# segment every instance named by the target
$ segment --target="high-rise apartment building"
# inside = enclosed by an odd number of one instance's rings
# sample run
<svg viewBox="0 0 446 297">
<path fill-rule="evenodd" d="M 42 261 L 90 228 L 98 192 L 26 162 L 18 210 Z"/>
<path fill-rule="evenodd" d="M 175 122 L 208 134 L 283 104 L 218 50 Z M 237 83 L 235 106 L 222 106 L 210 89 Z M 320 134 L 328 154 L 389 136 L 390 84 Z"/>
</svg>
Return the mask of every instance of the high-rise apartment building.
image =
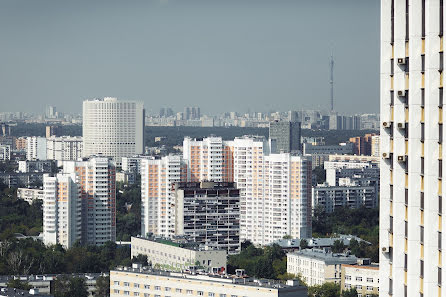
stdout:
<svg viewBox="0 0 446 297">
<path fill-rule="evenodd" d="M 82 225 L 81 233 L 82 243 L 90 245 L 101 245 L 107 242 L 116 240 L 116 176 L 115 163 L 108 158 L 104 157 L 92 157 L 88 160 L 84 161 L 63 161 L 63 172 L 69 174 L 75 173 L 81 199 Z"/>
<path fill-rule="evenodd" d="M 240 253 L 240 190 L 234 187 L 234 183 L 220 182 L 207 182 L 195 183 L 187 182 L 175 184 L 175 235 L 185 235 L 189 240 L 220 250 L 226 250 L 229 254 Z"/>
<path fill-rule="evenodd" d="M 397 297 L 412 296 L 445 296 L 445 256 L 446 236 L 441 235 L 446 227 L 443 217 L 443 189 L 446 189 L 445 180 L 442 176 L 442 160 L 445 156 L 443 145 L 444 134 L 443 123 L 444 46 L 445 14 L 444 0 L 381 0 L 381 134 L 381 156 L 380 231 L 380 296 L 393 296 Z"/>
<path fill-rule="evenodd" d="M 115 98 L 106 97 L 102 99 L 87 100 L 83 102 L 83 156 L 87 157 L 93 155 L 101 155 L 113 157 L 119 165 L 122 157 L 131 156 L 144 153 L 144 108 L 142 102 L 128 101 L 122 101 Z"/>
<path fill-rule="evenodd" d="M 276 151 L 278 152 L 289 153 L 293 151 L 297 151 L 301 150 L 301 122 L 281 121 L 274 121 L 270 123 L 269 132 L 269 138 L 276 141 Z"/>
<path fill-rule="evenodd" d="M 44 193 L 43 204 L 43 240 L 46 245 L 56 244 L 60 244 L 66 248 L 70 248 L 75 242 L 81 240 L 82 214 L 82 203 L 78 181 L 75 173 L 70 173 L 66 174 L 58 174 L 53 177 L 46 173 L 43 178 Z"/>
<path fill-rule="evenodd" d="M 46 138 L 49 138 L 53 136 L 57 136 L 55 137 L 61 136 L 61 127 L 57 125 L 48 125 L 45 130 L 46 136 Z"/>
<path fill-rule="evenodd" d="M 83 142 L 82 137 L 73 137 L 67 136 L 57 137 L 54 136 L 47 138 L 47 159 L 50 160 L 62 161 L 71 160 L 76 160 L 82 157 L 83 146 Z"/>
<path fill-rule="evenodd" d="M 47 158 L 47 142 L 46 138 L 42 137 L 40 137 L 33 136 L 27 138 L 27 160 L 46 160 Z"/>
<path fill-rule="evenodd" d="M 167 237 L 174 235 L 175 226 L 174 207 L 175 198 L 173 188 L 173 184 L 182 181 L 182 175 L 185 180 L 184 165 L 181 156 L 168 155 L 160 159 L 145 159 L 141 160 L 141 196 L 142 200 L 141 207 L 141 235 L 146 236 L 150 233 Z"/>
</svg>

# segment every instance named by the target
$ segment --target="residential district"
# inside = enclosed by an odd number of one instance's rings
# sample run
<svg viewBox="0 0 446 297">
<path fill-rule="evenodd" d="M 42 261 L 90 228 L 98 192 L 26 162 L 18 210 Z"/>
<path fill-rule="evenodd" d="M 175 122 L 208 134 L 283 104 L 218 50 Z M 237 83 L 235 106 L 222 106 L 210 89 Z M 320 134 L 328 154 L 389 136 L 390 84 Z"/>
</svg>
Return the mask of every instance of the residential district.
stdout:
<svg viewBox="0 0 446 297">
<path fill-rule="evenodd" d="M 1 172 L 0 227 L 0 296 L 148 296 L 152 297 L 185 296 L 229 297 L 260 296 L 396 296 L 445 296 L 444 250 L 446 237 L 442 235 L 446 222 L 443 218 L 443 139 L 444 4 L 442 0 L 381 1 L 381 20 L 380 115 L 342 115 L 332 111 L 300 111 L 240 114 L 232 112 L 217 116 L 201 115 L 199 107 L 187 107 L 179 114 L 165 107 L 156 115 L 146 115 L 143 103 L 107 98 L 83 101 L 83 116 L 64 115 L 49 106 L 44 116 L 3 112 L 0 145 Z"/>
</svg>

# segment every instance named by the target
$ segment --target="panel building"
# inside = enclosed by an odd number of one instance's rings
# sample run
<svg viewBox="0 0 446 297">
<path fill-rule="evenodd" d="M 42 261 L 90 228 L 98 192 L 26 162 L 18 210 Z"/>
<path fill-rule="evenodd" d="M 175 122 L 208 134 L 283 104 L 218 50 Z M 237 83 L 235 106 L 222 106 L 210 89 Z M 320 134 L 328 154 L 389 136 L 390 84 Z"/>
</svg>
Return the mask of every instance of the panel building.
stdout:
<svg viewBox="0 0 446 297">
<path fill-rule="evenodd" d="M 206 182 L 194 183 L 177 183 L 175 186 L 175 235 L 183 235 L 187 238 L 193 241 L 218 250 L 225 250 L 229 254 L 240 252 L 240 191 L 235 187 L 234 183 L 214 182 Z"/>
<path fill-rule="evenodd" d="M 47 143 L 46 138 L 42 137 L 31 136 L 33 137 L 27 137 L 27 156 L 26 154 L 27 160 L 46 160 L 47 158 L 47 154 L 46 156 L 47 150 Z"/>
<path fill-rule="evenodd" d="M 443 106 L 444 64 L 443 49 L 444 51 L 445 9 L 443 0 L 391 0 L 381 2 L 381 107 L 381 182 L 380 205 L 380 296 L 392 296 L 396 297 L 415 296 L 438 297 L 446 295 L 445 286 L 446 277 L 444 268 L 446 239 L 443 235 L 446 221 L 443 217 L 443 206 L 442 199 L 446 180 L 442 176 L 442 161 L 445 156 L 443 145 L 445 134 L 443 125 L 444 111 Z"/>
<path fill-rule="evenodd" d="M 131 156 L 144 153 L 144 108 L 142 102 L 128 101 L 122 101 L 115 98 L 107 97 L 102 99 L 87 100 L 83 102 L 83 156 L 87 157 L 93 155 L 102 155 L 112 157 L 120 164 L 122 157 Z"/>
<path fill-rule="evenodd" d="M 276 141 L 276 146 L 277 152 L 289 153 L 293 151 L 301 151 L 301 122 L 281 121 L 274 121 L 270 122 L 269 131 L 269 139 L 272 139 Z"/>
<path fill-rule="evenodd" d="M 60 137 L 52 136 L 47 139 L 47 156 L 48 160 L 64 161 L 69 160 L 77 160 L 83 156 L 83 142 L 82 137 L 76 137 L 64 136 Z"/>
</svg>

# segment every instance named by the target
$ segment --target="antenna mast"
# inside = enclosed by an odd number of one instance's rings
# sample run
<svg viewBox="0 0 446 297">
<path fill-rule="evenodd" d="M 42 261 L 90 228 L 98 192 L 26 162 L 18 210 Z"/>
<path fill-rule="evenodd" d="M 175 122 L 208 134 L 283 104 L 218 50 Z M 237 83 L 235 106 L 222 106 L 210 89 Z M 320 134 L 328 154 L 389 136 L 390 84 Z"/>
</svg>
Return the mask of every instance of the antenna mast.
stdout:
<svg viewBox="0 0 446 297">
<path fill-rule="evenodd" d="M 334 111 L 334 61 L 333 52 L 332 50 L 330 61 L 330 79 L 329 83 L 330 85 L 330 95 L 331 111 Z"/>
</svg>

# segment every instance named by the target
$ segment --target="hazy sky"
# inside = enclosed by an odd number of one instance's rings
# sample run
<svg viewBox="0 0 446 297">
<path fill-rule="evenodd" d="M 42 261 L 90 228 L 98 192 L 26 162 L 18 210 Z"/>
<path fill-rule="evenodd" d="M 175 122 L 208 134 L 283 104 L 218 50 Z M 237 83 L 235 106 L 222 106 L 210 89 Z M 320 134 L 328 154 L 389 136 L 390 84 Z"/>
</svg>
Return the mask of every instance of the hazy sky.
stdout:
<svg viewBox="0 0 446 297">
<path fill-rule="evenodd" d="M 342 112 L 379 112 L 379 0 L 167 0 L 147 1 L 76 0 L 70 1 L 50 0 L 1 0 L 0 5 L 0 111 L 28 111 L 43 112 L 45 105 L 54 105 L 62 112 L 80 112 L 82 99 L 110 96 L 126 99 L 144 100 L 148 112 L 157 111 L 163 106 L 179 111 L 185 106 L 199 105 L 204 112 L 214 114 L 231 110 L 245 111 L 294 110 L 313 108 L 329 108 L 329 55 L 332 47 L 335 55 L 335 109 Z"/>
</svg>

